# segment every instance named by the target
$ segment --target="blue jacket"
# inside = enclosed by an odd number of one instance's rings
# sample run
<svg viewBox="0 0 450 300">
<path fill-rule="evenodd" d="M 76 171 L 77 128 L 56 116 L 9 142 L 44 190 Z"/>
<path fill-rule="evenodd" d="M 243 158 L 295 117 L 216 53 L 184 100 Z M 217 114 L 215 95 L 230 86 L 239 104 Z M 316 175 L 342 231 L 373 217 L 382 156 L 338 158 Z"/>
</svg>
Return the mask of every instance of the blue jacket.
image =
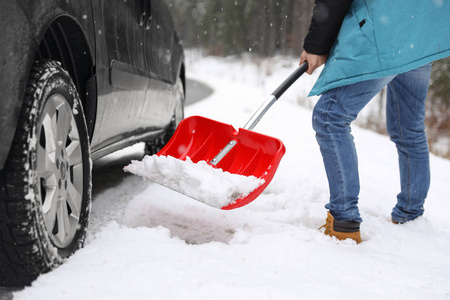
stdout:
<svg viewBox="0 0 450 300">
<path fill-rule="evenodd" d="M 450 56 L 450 0 L 354 0 L 343 21 L 338 35 L 332 47 L 326 65 L 309 95 L 319 95 L 331 89 L 365 80 L 379 78 L 402 73 L 439 59 Z"/>
</svg>

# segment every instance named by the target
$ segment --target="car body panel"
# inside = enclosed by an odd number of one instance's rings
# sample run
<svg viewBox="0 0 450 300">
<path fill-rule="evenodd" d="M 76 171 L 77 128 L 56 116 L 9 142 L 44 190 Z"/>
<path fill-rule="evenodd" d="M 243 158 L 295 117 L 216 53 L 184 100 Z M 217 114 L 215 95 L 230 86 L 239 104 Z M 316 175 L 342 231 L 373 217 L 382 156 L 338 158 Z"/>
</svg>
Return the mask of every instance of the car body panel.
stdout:
<svg viewBox="0 0 450 300">
<path fill-rule="evenodd" d="M 142 139 L 146 134 L 151 135 L 157 134 L 168 125 L 173 115 L 176 103 L 173 92 L 173 86 L 180 67 L 180 60 L 173 66 L 171 58 L 160 63 L 158 57 L 154 57 L 154 53 L 172 53 L 173 44 L 179 47 L 176 35 L 166 33 L 175 31 L 169 15 L 163 15 L 165 21 L 159 16 L 160 12 L 165 13 L 165 7 L 161 1 L 115 1 L 115 5 L 111 5 L 110 0 L 93 0 L 93 7 L 97 39 L 97 57 L 101 57 L 97 62 L 98 100 L 97 105 L 97 119 L 92 140 L 92 151 L 96 157 L 96 153 L 109 145 L 127 141 L 127 138 Z M 125 37 L 127 42 L 122 42 Z"/>
<path fill-rule="evenodd" d="M 16 1 L 2 1 L 0 5 L 0 22 L 1 26 L 0 35 L 2 43 L 0 50 L 0 90 L 2 94 L 0 101 L 0 171 L 6 161 L 18 121 L 27 82 L 33 59 L 43 35 L 52 22 L 59 16 L 74 16 L 85 31 L 93 31 L 92 18 L 90 1 L 86 0 L 74 1 L 34 1 L 18 0 Z M 89 41 L 91 49 L 95 49 L 95 42 L 92 37 Z"/>
<path fill-rule="evenodd" d="M 79 0 L 75 1 L 55 0 L 13 1 L 3 1 L 0 5 L 0 17 L 2 45 L 0 49 L 0 90 L 2 94 L 0 101 L 0 171 L 3 167 L 13 139 L 32 62 L 46 33 L 56 21 L 64 19 L 64 23 L 71 23 L 70 28 L 77 27 L 84 37 L 72 35 L 68 29 L 65 39 L 74 48 L 79 41 L 85 39 L 84 49 L 71 49 L 72 60 L 78 62 L 78 56 L 85 55 L 91 57 L 85 61 L 92 61 L 89 72 L 77 73 L 76 67 L 68 72 L 74 77 L 85 106 L 86 117 L 91 136 L 91 148 L 94 159 L 134 142 L 153 138 L 162 133 L 171 120 L 175 109 L 177 99 L 174 90 L 174 85 L 184 63 L 183 50 L 174 29 L 169 13 L 162 0 Z"/>
</svg>

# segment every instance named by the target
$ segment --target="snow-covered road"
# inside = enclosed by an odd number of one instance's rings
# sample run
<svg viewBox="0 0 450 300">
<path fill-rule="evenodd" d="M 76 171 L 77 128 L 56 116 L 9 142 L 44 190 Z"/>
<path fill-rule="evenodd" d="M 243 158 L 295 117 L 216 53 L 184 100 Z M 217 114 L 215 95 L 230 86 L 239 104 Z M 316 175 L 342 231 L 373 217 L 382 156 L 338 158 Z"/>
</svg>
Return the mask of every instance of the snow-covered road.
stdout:
<svg viewBox="0 0 450 300">
<path fill-rule="evenodd" d="M 310 124 L 311 111 L 299 106 L 297 102 L 304 101 L 315 77 L 305 76 L 274 105 L 255 130 L 282 139 L 287 151 L 272 182 L 259 198 L 245 207 L 230 211 L 214 209 L 163 187 L 121 171 L 131 160 L 142 158 L 142 145 L 137 145 L 109 156 L 95 165 L 92 215 L 85 247 L 68 259 L 66 263 L 50 273 L 40 276 L 31 286 L 13 294 L 15 299 L 246 299 L 450 299 L 450 227 L 447 216 L 450 209 L 450 161 L 431 156 L 432 184 L 424 217 L 403 225 L 391 224 L 390 215 L 399 186 L 396 150 L 387 137 L 355 127 L 353 131 L 360 159 L 361 187 L 360 209 L 364 221 L 361 226 L 363 243 L 357 245 L 351 241 L 341 242 L 323 235 L 318 229 L 325 221 L 328 190 L 319 150 Z M 190 78 L 203 82 L 214 88 L 214 92 L 203 101 L 192 104 L 186 110 L 186 115 L 201 115 L 239 127 L 250 117 L 260 104 L 295 67 L 297 62 L 292 59 L 282 58 L 254 63 L 236 59 L 201 58 L 190 54 L 187 68 Z"/>
</svg>

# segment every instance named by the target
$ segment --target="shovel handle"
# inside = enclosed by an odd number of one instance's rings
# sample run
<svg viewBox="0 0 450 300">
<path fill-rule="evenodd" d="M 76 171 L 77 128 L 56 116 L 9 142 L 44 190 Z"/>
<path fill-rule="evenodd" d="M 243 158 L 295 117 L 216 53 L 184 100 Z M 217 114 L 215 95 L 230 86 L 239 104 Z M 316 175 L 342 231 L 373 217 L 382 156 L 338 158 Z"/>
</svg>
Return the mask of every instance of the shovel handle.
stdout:
<svg viewBox="0 0 450 300">
<path fill-rule="evenodd" d="M 269 109 L 281 96 L 303 73 L 305 73 L 308 68 L 308 63 L 306 62 L 301 65 L 286 79 L 284 81 L 270 96 L 260 107 L 252 117 L 246 124 L 243 128 L 248 130 L 252 130 L 264 115 Z"/>
<path fill-rule="evenodd" d="M 253 129 L 263 116 L 269 109 L 281 96 L 301 75 L 307 71 L 309 63 L 305 62 L 296 69 L 270 96 L 246 124 L 243 129 L 249 130 L 253 130 Z M 213 165 L 217 165 L 228 153 L 237 144 L 237 140 L 230 140 L 230 142 L 209 162 Z"/>
<path fill-rule="evenodd" d="M 308 64 L 309 63 L 305 62 L 301 65 L 286 79 L 285 80 L 272 94 L 275 98 L 279 99 L 286 90 L 304 73 L 308 70 Z"/>
</svg>

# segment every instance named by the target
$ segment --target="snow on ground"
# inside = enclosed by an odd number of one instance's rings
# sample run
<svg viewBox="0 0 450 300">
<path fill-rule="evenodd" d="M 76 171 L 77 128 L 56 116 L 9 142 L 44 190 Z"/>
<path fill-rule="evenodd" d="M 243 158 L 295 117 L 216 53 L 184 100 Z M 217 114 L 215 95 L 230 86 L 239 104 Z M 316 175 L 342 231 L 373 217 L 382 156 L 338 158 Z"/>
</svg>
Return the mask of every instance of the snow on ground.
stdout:
<svg viewBox="0 0 450 300">
<path fill-rule="evenodd" d="M 450 208 L 449 161 L 431 156 L 432 186 L 425 207 L 425 215 L 417 220 L 403 225 L 391 224 L 390 215 L 399 187 L 396 150 L 387 137 L 357 128 L 353 130 L 359 154 L 361 183 L 360 209 L 364 221 L 361 226 L 363 243 L 357 245 L 351 241 L 338 241 L 322 234 L 318 229 L 324 222 L 326 215 L 324 207 L 328 197 L 328 189 L 320 154 L 311 125 L 311 111 L 299 106 L 296 102 L 303 101 L 314 80 L 314 76 L 304 76 L 270 110 L 254 130 L 280 138 L 285 144 L 287 151 L 272 182 L 260 197 L 245 207 L 230 211 L 222 211 L 205 205 L 158 185 L 129 174 L 114 186 L 94 195 L 92 216 L 86 245 L 59 268 L 38 278 L 32 286 L 14 294 L 15 299 L 305 299 L 450 299 L 450 224 L 447 217 Z M 188 75 L 213 87 L 215 92 L 205 100 L 187 107 L 186 115 L 200 115 L 237 126 L 243 126 L 262 102 L 297 65 L 296 59 L 280 58 L 255 64 L 246 60 L 203 58 L 188 52 Z M 110 156 L 113 160 L 142 150 L 139 145 Z"/>
</svg>

